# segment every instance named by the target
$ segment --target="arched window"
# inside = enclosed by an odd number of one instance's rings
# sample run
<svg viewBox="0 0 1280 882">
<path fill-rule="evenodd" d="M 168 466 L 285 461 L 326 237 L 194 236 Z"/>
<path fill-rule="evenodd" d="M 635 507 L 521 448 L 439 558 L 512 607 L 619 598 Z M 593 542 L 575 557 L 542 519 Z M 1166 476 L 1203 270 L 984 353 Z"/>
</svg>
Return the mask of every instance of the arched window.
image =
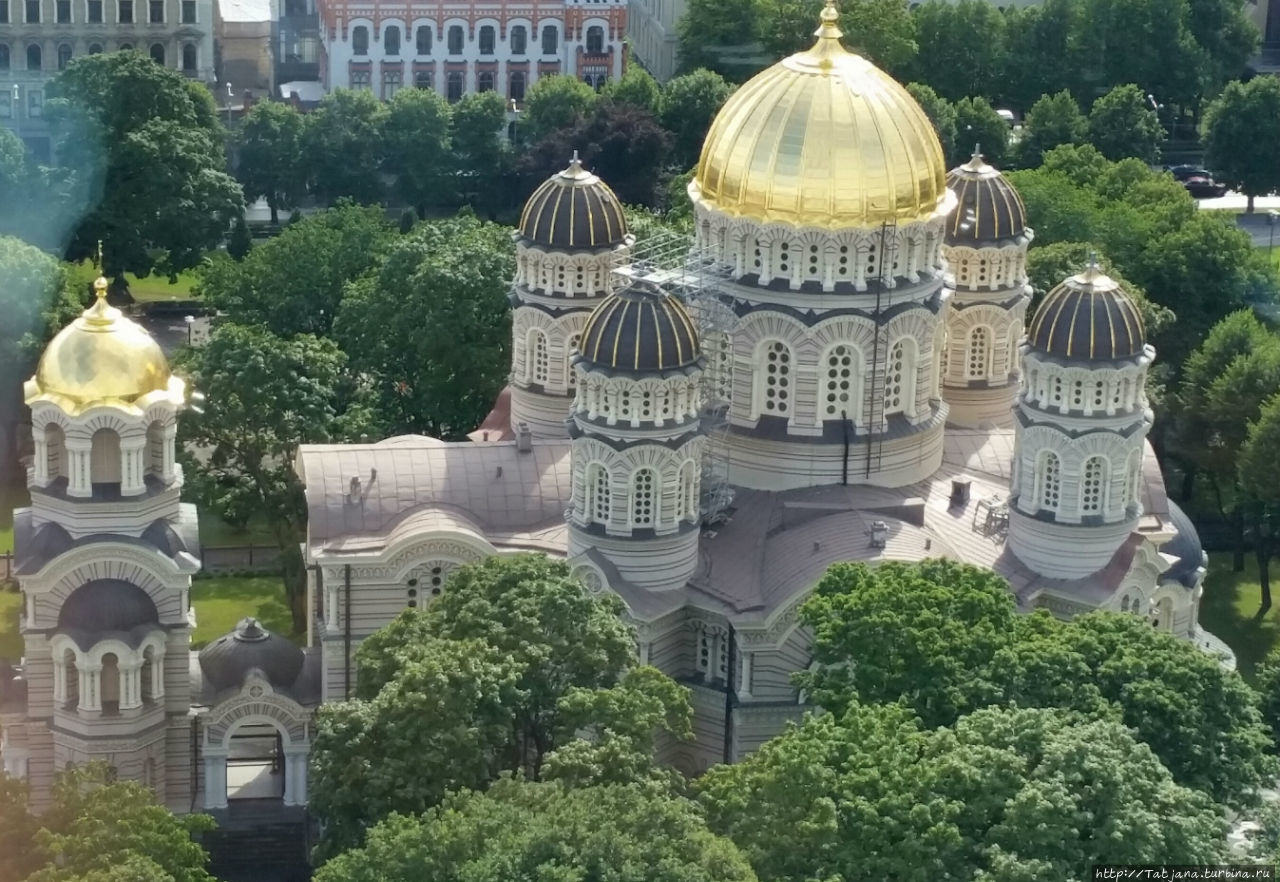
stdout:
<svg viewBox="0 0 1280 882">
<path fill-rule="evenodd" d="M 479 31 L 479 53 L 483 56 L 490 56 L 494 54 L 496 41 L 495 28 L 491 25 L 483 25 Z"/>
<path fill-rule="evenodd" d="M 771 341 L 765 345 L 763 370 L 758 373 L 758 407 L 760 414 L 784 416 L 790 413 L 791 400 L 791 354 L 787 345 L 780 341 Z"/>
<path fill-rule="evenodd" d="M 1130 597 L 1127 593 L 1122 597 L 1121 610 L 1122 612 L 1127 613 L 1130 611 Z"/>
<path fill-rule="evenodd" d="M 915 379 L 915 344 L 907 338 L 897 340 L 890 349 L 888 362 L 886 366 L 884 393 L 884 416 L 902 412 L 910 416 L 914 411 Z"/>
<path fill-rule="evenodd" d="M 121 43 L 118 48 L 118 51 L 122 52 L 131 51 L 133 50 L 132 44 L 125 42 L 127 43 Z"/>
<path fill-rule="evenodd" d="M 459 25 L 454 25 L 449 27 L 447 36 L 448 52 L 451 55 L 458 55 L 462 54 L 465 34 L 463 27 Z"/>
<path fill-rule="evenodd" d="M 163 474 L 164 468 L 166 442 L 163 424 L 158 420 L 154 420 L 148 425 L 146 434 L 147 454 L 144 468 L 147 473 L 159 476 Z"/>
<path fill-rule="evenodd" d="M 93 436 L 91 442 L 90 467 L 90 484 L 113 484 L 118 485 L 121 481 L 121 452 L 119 435 L 111 429 L 99 429 Z"/>
<path fill-rule="evenodd" d="M 591 521 L 602 524 L 607 524 L 610 518 L 612 503 L 609 473 L 603 465 L 598 463 L 593 463 L 588 467 L 587 474 L 588 510 Z"/>
<path fill-rule="evenodd" d="M 102 54 L 103 50 L 102 44 L 94 43 L 88 47 L 88 54 L 93 55 Z"/>
<path fill-rule="evenodd" d="M 0 43 L 0 70 L 6 71 L 10 69 L 11 62 L 10 59 L 10 47 L 6 44 Z"/>
<path fill-rule="evenodd" d="M 1036 495 L 1038 500 L 1040 509 L 1056 513 L 1059 508 L 1061 493 L 1061 464 L 1057 455 L 1050 451 L 1046 451 L 1041 454 L 1037 467 L 1038 486 Z"/>
<path fill-rule="evenodd" d="M 510 75 L 509 88 L 508 94 L 510 99 L 517 102 L 523 102 L 526 90 L 526 75 L 522 72 L 515 72 Z"/>
<path fill-rule="evenodd" d="M 352 30 L 352 50 L 354 55 L 359 56 L 366 56 L 368 53 L 369 37 L 369 31 L 367 27 L 363 25 L 357 25 Z"/>
<path fill-rule="evenodd" d="M 155 700 L 154 688 L 155 666 L 156 662 L 154 649 L 148 645 L 143 654 L 143 664 L 140 674 L 141 700 L 145 703 L 150 703 Z"/>
<path fill-rule="evenodd" d="M 987 379 L 990 373 L 991 345 L 991 332 L 987 327 L 982 326 L 973 328 L 969 336 L 968 357 L 966 372 L 967 379 Z"/>
<path fill-rule="evenodd" d="M 1105 457 L 1099 456 L 1093 456 L 1085 461 L 1082 472 L 1081 487 L 1081 515 L 1097 515 L 1103 512 L 1105 505 L 1105 487 L 1107 479 L 1107 461 Z"/>
<path fill-rule="evenodd" d="M 826 371 L 825 392 L 823 403 L 823 419 L 848 419 L 858 421 L 861 415 L 861 354 L 851 346 L 841 344 L 828 349 L 823 363 Z"/>
<path fill-rule="evenodd" d="M 650 468 L 641 468 L 633 475 L 631 506 L 632 526 L 638 528 L 652 528 L 657 520 L 657 479 L 654 470 Z"/>
<path fill-rule="evenodd" d="M 161 66 L 165 66 L 165 49 L 162 44 L 156 43 L 150 46 L 149 53 L 151 59 Z M 61 64 L 61 48 L 60 50 L 60 66 Z M 65 47 L 69 49 L 71 47 Z"/>
<path fill-rule="evenodd" d="M 102 658 L 102 666 L 100 674 L 100 705 L 104 716 L 115 714 L 119 712 L 121 701 L 121 690 L 119 662 L 117 656 L 111 653 L 107 653 Z"/>
<path fill-rule="evenodd" d="M 490 71 L 480 71 L 477 76 L 477 91 L 482 93 L 494 90 L 494 73 Z"/>
<path fill-rule="evenodd" d="M 586 53 L 594 55 L 600 55 L 604 53 L 604 29 L 599 26 L 592 26 L 587 29 L 586 42 Z"/>
<path fill-rule="evenodd" d="M 947 336 L 945 324 L 940 323 L 935 334 L 934 353 L 935 375 L 933 379 L 932 391 L 940 396 L 947 369 Z"/>
<path fill-rule="evenodd" d="M 681 470 L 681 481 L 680 494 L 683 499 L 683 510 L 680 517 L 696 522 L 700 514 L 700 508 L 698 496 L 697 465 L 691 460 L 685 462 Z"/>
<path fill-rule="evenodd" d="M 577 350 L 580 342 L 581 337 L 581 333 L 573 333 L 569 339 L 566 348 L 565 366 L 564 366 L 567 388 L 574 389 L 577 381 L 576 374 L 572 363 L 573 357 Z"/>
<path fill-rule="evenodd" d="M 197 62 L 197 50 L 194 44 L 187 43 L 183 45 L 182 54 L 182 66 L 183 72 L 190 75 L 196 73 L 198 65 Z"/>
<path fill-rule="evenodd" d="M 558 51 L 558 31 L 554 25 L 545 25 L 542 30 L 541 46 L 543 55 L 555 55 Z"/>
<path fill-rule="evenodd" d="M 64 43 L 59 45 L 57 52 L 58 64 L 58 70 L 65 70 L 70 63 L 73 57 L 73 49 L 70 44 Z"/>
<path fill-rule="evenodd" d="M 535 383 L 546 384 L 549 379 L 549 349 L 546 334 L 537 328 L 529 330 L 527 350 L 529 359 L 528 374 L 530 381 Z"/>
<path fill-rule="evenodd" d="M 527 51 L 527 44 L 528 34 L 525 25 L 516 25 L 511 28 L 510 33 L 510 50 L 513 55 L 524 55 Z"/>
<path fill-rule="evenodd" d="M 430 26 L 423 25 L 416 28 L 416 53 L 420 56 L 425 56 L 430 54 L 432 46 L 432 38 L 433 34 Z"/>
<path fill-rule="evenodd" d="M 1077 411 L 1083 410 L 1085 398 L 1084 383 L 1083 379 L 1077 379 L 1072 382 L 1072 387 L 1070 409 Z"/>
<path fill-rule="evenodd" d="M 42 64 L 42 55 L 40 45 L 32 44 L 26 48 L 26 55 L 27 69 L 33 71 L 37 71 L 41 70 Z"/>
<path fill-rule="evenodd" d="M 383 41 L 385 54 L 391 56 L 398 56 L 401 51 L 401 33 L 399 27 L 394 25 L 390 25 L 385 28 Z"/>
</svg>

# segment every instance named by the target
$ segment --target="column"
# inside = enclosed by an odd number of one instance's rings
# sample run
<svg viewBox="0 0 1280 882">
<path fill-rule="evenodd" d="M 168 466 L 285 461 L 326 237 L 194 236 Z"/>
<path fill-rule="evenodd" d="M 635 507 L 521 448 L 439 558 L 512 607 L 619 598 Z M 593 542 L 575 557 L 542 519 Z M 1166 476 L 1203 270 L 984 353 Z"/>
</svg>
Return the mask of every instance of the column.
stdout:
<svg viewBox="0 0 1280 882">
<path fill-rule="evenodd" d="M 101 711 L 100 692 L 102 666 L 97 666 L 87 666 L 79 668 L 79 702 L 78 709 L 85 711 Z"/>
<path fill-rule="evenodd" d="M 34 445 L 34 483 L 39 486 L 45 486 L 48 482 L 48 448 L 44 430 L 38 428 L 35 432 Z"/>
<path fill-rule="evenodd" d="M 284 771 L 285 779 L 285 783 L 283 795 L 283 803 L 287 806 L 293 806 L 297 804 L 295 796 L 297 758 L 296 754 L 286 752 L 285 756 Z"/>
<path fill-rule="evenodd" d="M 641 642 L 639 645 L 639 665 L 649 665 L 649 659 L 651 644 L 648 642 Z"/>
<path fill-rule="evenodd" d="M 297 805 L 306 805 L 308 801 L 308 777 L 309 751 L 305 745 L 302 751 L 297 756 L 297 767 L 295 775 L 294 796 Z"/>
<path fill-rule="evenodd" d="M 177 431 L 176 423 L 170 423 L 163 426 L 162 466 L 161 479 L 167 483 L 175 479 L 175 452 L 176 446 L 175 442 Z"/>
<path fill-rule="evenodd" d="M 741 655 L 741 675 L 737 690 L 739 698 L 744 699 L 751 699 L 751 693 L 754 653 L 742 650 Z"/>
<path fill-rule="evenodd" d="M 67 439 L 64 446 L 67 454 L 68 462 L 68 495 L 72 497 L 85 498 L 91 496 L 89 461 L 91 446 L 90 442 L 78 440 L 74 441 Z"/>
<path fill-rule="evenodd" d="M 210 754 L 206 752 L 204 759 L 205 796 L 204 805 L 205 810 L 213 810 L 224 809 L 228 806 L 226 794 L 226 756 L 221 753 Z"/>
<path fill-rule="evenodd" d="M 165 694 L 164 683 L 164 653 L 156 653 L 153 657 L 151 667 L 151 690 L 153 697 L 157 700 L 163 699 Z"/>
<path fill-rule="evenodd" d="M 120 695 L 120 706 L 121 710 L 141 708 L 141 663 L 126 666 L 120 665 L 121 684 Z"/>
<path fill-rule="evenodd" d="M 135 496 L 143 494 L 145 490 L 143 453 L 146 445 L 146 438 L 138 438 L 122 439 L 121 446 L 121 476 L 122 480 L 121 493 L 125 496 Z"/>
<path fill-rule="evenodd" d="M 338 592 L 336 586 L 326 583 L 325 590 L 325 613 L 326 631 L 330 634 L 337 633 L 339 627 L 337 611 Z"/>
<path fill-rule="evenodd" d="M 60 657 L 55 657 L 53 661 L 54 674 L 53 695 L 53 700 L 56 706 L 63 704 L 66 700 L 66 670 L 65 663 Z"/>
</svg>

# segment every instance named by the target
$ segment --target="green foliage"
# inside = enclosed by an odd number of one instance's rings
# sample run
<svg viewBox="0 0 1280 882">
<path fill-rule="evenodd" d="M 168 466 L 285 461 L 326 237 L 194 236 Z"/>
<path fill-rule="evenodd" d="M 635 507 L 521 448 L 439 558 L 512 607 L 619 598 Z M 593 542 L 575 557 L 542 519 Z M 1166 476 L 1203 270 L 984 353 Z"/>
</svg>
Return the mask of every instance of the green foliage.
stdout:
<svg viewBox="0 0 1280 882">
<path fill-rule="evenodd" d="M 36 820 L 30 813 L 28 805 L 28 785 L 24 782 L 0 772 L 0 880 L 7 882 L 17 882 L 24 879 L 41 864 L 42 859 L 36 848 L 36 834 L 39 826 Z"/>
<path fill-rule="evenodd" d="M 757 0 L 689 0 L 683 15 L 677 23 L 678 45 L 677 55 L 681 74 L 706 68 L 735 83 L 742 82 L 760 69 L 760 61 L 771 56 L 754 57 L 760 54 L 752 52 L 756 45 L 760 7 L 766 5 Z"/>
<path fill-rule="evenodd" d="M 913 565 L 886 563 L 872 570 L 862 563 L 833 565 L 802 609 L 802 620 L 813 629 L 815 669 L 795 675 L 795 682 L 837 717 L 858 703 L 900 703 L 918 715 L 925 728 L 953 725 L 959 717 L 985 706 L 1058 707 L 1122 722 L 1150 747 L 1180 785 L 1197 788 L 1223 804 L 1244 805 L 1273 768 L 1266 754 L 1270 739 L 1256 708 L 1256 697 L 1237 673 L 1224 670 L 1215 658 L 1132 615 L 1097 613 L 1060 623 L 1043 612 L 1018 617 L 1007 585 L 991 571 L 947 561 L 927 561 Z"/>
<path fill-rule="evenodd" d="M 253 245 L 252 238 L 243 215 L 239 215 L 233 224 L 227 243 L 227 253 L 233 260 L 241 261 L 249 254 Z"/>
<path fill-rule="evenodd" d="M 984 98 L 962 98 L 954 105 L 956 120 L 956 135 L 953 151 L 948 157 L 948 163 L 952 166 L 962 163 L 970 157 L 975 147 L 979 147 L 987 162 L 999 168 L 1005 163 L 1009 145 L 1009 125 Z"/>
<path fill-rule="evenodd" d="M 1118 85 L 1094 102 L 1088 118 L 1088 139 L 1108 159 L 1117 161 L 1131 156 L 1150 164 L 1157 162 L 1160 155 L 1160 146 L 1166 136 L 1155 110 L 1150 107 L 1145 94 L 1135 84 Z"/>
<path fill-rule="evenodd" d="M 1019 150 L 1022 165 L 1026 167 L 1039 166 L 1045 152 L 1061 145 L 1080 144 L 1086 142 L 1089 132 L 1088 123 L 1075 100 L 1067 90 L 1051 95 L 1043 95 L 1029 110 L 1024 121 L 1023 135 Z"/>
<path fill-rule="evenodd" d="M 963 0 L 953 3 L 942 0 L 929 0 L 915 9 L 913 14 L 919 51 L 912 69 L 915 80 L 928 84 L 947 100 L 956 101 L 969 96 L 984 95 L 1000 77 L 1006 53 L 1006 23 L 1003 13 L 987 0 Z"/>
<path fill-rule="evenodd" d="M 219 245 L 244 199 L 240 186 L 226 173 L 222 131 L 215 118 L 210 118 L 180 73 L 155 64 L 137 52 L 86 55 L 77 58 L 48 85 L 48 117 L 55 133 L 55 152 L 63 169 L 59 174 L 70 182 L 66 197 L 95 206 L 80 217 L 67 257 L 77 260 L 93 253 L 100 238 L 104 243 L 107 273 L 117 276 L 127 270 L 143 276 L 153 271 L 170 276 L 199 263 L 205 253 Z"/>
<path fill-rule="evenodd" d="M 265 198 L 271 211 L 271 224 L 279 224 L 278 209 L 295 207 L 305 193 L 306 177 L 303 150 L 304 121 L 302 115 L 290 103 L 263 101 L 253 105 L 243 121 L 238 137 L 239 156 L 238 175 L 248 199 Z"/>
<path fill-rule="evenodd" d="M 242 263 L 212 258 L 202 269 L 199 287 L 202 298 L 240 324 L 260 324 L 281 337 L 305 333 L 328 335 L 339 311 L 345 285 L 373 268 L 393 239 L 381 208 L 341 203 L 334 208 L 311 215 L 287 226 L 280 234 L 252 250 Z"/>
<path fill-rule="evenodd" d="M 1254 198 L 1280 189 L 1280 81 L 1271 76 L 1259 76 L 1244 84 L 1236 82 L 1230 83 L 1206 111 L 1204 125 L 1205 160 L 1219 178 L 1248 196 L 1248 210 L 1252 212 Z"/>
<path fill-rule="evenodd" d="M 1175 314 L 1168 308 L 1152 301 L 1141 287 L 1126 278 L 1097 246 L 1088 243 L 1064 241 L 1033 249 L 1028 254 L 1027 272 L 1033 291 L 1033 300 L 1027 314 L 1032 314 L 1045 294 L 1065 280 L 1081 271 L 1092 255 L 1112 279 L 1116 281 L 1137 305 L 1147 334 L 1151 337 L 1166 332 L 1176 320 Z"/>
<path fill-rule="evenodd" d="M 346 197 L 360 203 L 377 203 L 384 197 L 384 187 L 380 171 L 384 153 L 381 139 L 388 108 L 368 90 L 337 89 L 325 96 L 318 107 L 306 115 L 303 136 L 303 148 L 309 171 L 312 193 L 329 204 Z"/>
<path fill-rule="evenodd" d="M 460 439 L 482 421 L 506 380 L 510 365 L 510 310 L 505 297 L 514 271 L 514 252 L 508 229 L 465 216 L 423 223 L 394 243 L 372 271 L 346 286 L 334 332 L 357 371 L 369 378 L 384 427 L 392 433 L 419 433 L 447 439 Z"/>
<path fill-rule="evenodd" d="M 468 201 L 478 209 L 492 214 L 496 207 L 506 199 L 507 178 L 512 166 L 511 149 L 505 134 L 506 118 L 506 101 L 496 92 L 466 94 L 453 108 L 451 132 L 451 142 L 456 164 L 457 185 Z"/>
<path fill-rule="evenodd" d="M 1006 11 L 1004 75 L 999 79 L 1000 98 L 1020 110 L 1026 110 L 1041 96 L 1067 86 L 1075 89 L 1080 76 L 1075 53 L 1080 37 L 1088 29 L 1083 2 L 1079 0 L 1045 0 L 1039 3 L 1023 6 L 1009 6 Z"/>
<path fill-rule="evenodd" d="M 697 782 L 711 828 L 738 843 L 762 879 L 799 882 L 818 879 L 920 882 L 937 879 L 943 866 L 948 879 L 1087 881 L 1095 863 L 1207 863 L 1222 860 L 1225 825 L 1217 807 L 1203 795 L 1176 784 L 1162 764 L 1116 720 L 1083 717 L 1062 710 L 988 708 L 932 731 L 900 706 L 853 706 L 842 716 L 811 717 L 736 766 L 718 766 Z"/>
<path fill-rule="evenodd" d="M 690 168 L 697 162 L 703 141 L 716 114 L 731 94 L 733 87 L 719 74 L 707 69 L 699 69 L 674 78 L 667 83 L 663 92 L 659 119 L 664 127 L 673 134 L 672 163 L 679 168 Z"/>
<path fill-rule="evenodd" d="M 316 882 L 551 882 L 560 880 L 607 879 L 616 882 L 753 882 L 756 878 L 745 858 L 732 843 L 711 833 L 695 807 L 686 800 L 631 785 L 571 789 L 555 783 L 534 783 L 502 779 L 486 793 L 462 792 L 450 795 L 444 804 L 419 817 L 393 816 L 370 831 L 367 845 L 337 858 L 318 871 Z"/>
<path fill-rule="evenodd" d="M 954 166 L 957 148 L 957 115 L 955 107 L 948 101 L 937 94 L 930 86 L 913 82 L 906 85 L 907 90 L 924 111 L 932 123 L 941 144 L 944 155 L 947 159 L 949 166 Z"/>
<path fill-rule="evenodd" d="M 386 170 L 397 176 L 397 190 L 424 216 L 429 202 L 440 202 L 452 193 L 452 169 L 450 136 L 451 116 L 449 105 L 441 95 L 432 89 L 401 89 L 388 104 L 381 131 L 386 159 Z"/>
<path fill-rule="evenodd" d="M 588 115 L 598 102 L 599 97 L 592 87 L 576 77 L 568 75 L 553 75 L 539 78 L 527 91 L 521 123 L 524 138 L 527 143 L 536 143 L 556 130 L 571 128 Z"/>
<path fill-rule="evenodd" d="M 839 26 L 844 35 L 843 41 L 850 50 L 857 52 L 891 73 L 903 75 L 917 54 L 916 26 L 904 0 L 848 0 L 839 4 L 840 14 Z M 761 0 L 757 5 L 756 36 L 769 56 L 781 57 L 809 48 L 812 44 L 824 0 Z"/>
<path fill-rule="evenodd" d="M 662 93 L 659 84 L 649 73 L 637 64 L 632 64 L 620 79 L 611 81 L 602 90 L 602 96 L 619 104 L 627 104 L 654 115 L 658 113 Z"/>
<path fill-rule="evenodd" d="M 312 752 L 311 808 L 324 822 L 325 836 L 318 853 L 325 858 L 361 844 L 365 830 L 394 812 L 419 813 L 439 804 L 449 790 L 486 787 L 506 771 L 532 780 L 553 776 L 579 786 L 636 781 L 659 793 L 666 778 L 652 763 L 655 731 L 688 738 L 691 714 L 687 691 L 652 668 L 625 669 L 633 663 L 633 632 L 620 619 L 621 604 L 614 596 L 594 596 L 569 574 L 568 565 L 537 555 L 518 555 L 458 569 L 426 611 L 408 610 L 385 629 L 365 639 L 358 650 L 357 700 L 325 705 L 318 714 L 316 742 Z"/>
</svg>

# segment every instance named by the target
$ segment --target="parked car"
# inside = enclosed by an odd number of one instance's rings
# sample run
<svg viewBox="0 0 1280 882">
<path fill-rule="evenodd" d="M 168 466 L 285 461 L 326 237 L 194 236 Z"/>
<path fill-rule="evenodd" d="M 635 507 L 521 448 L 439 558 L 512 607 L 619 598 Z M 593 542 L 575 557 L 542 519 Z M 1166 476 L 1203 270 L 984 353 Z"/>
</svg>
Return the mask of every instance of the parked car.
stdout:
<svg viewBox="0 0 1280 882">
<path fill-rule="evenodd" d="M 1212 173 L 1202 167 L 1191 165 L 1177 165 L 1165 167 L 1177 181 L 1184 182 L 1194 177 L 1212 178 Z"/>
<path fill-rule="evenodd" d="M 1196 175 L 1183 180 L 1183 187 L 1195 198 L 1216 198 L 1225 195 L 1228 189 L 1227 185 L 1216 181 L 1210 176 L 1205 176 Z"/>
</svg>

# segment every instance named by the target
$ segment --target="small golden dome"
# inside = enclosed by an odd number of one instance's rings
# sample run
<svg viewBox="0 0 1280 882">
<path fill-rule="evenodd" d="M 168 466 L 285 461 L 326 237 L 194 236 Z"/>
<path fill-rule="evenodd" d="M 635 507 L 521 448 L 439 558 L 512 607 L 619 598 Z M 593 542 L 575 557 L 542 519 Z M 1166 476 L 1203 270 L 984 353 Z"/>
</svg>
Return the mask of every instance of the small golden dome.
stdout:
<svg viewBox="0 0 1280 882">
<path fill-rule="evenodd" d="M 575 150 L 568 168 L 554 175 L 537 188 L 524 207 L 518 227 L 520 235 L 532 244 L 555 250 L 573 250 L 612 247 L 625 242 L 628 232 L 624 211 L 615 194 L 599 177 L 583 168 Z"/>
<path fill-rule="evenodd" d="M 94 284 L 98 299 L 80 317 L 59 332 L 45 349 L 33 378 L 26 383 L 25 400 L 29 405 L 42 396 L 55 401 L 74 414 L 98 405 L 127 405 L 150 393 L 169 390 L 170 374 L 167 361 L 160 347 L 147 331 L 112 307 L 106 301 L 107 280 L 100 277 Z"/>
<path fill-rule="evenodd" d="M 736 217 L 829 229 L 877 227 L 881 224 L 927 220 L 947 205 L 946 169 L 941 147 L 931 122 L 906 89 L 868 61 L 842 47 L 834 0 L 828 0 L 813 48 L 787 58 L 755 76 L 733 94 L 715 118 L 704 144 L 690 193 L 694 201 Z"/>
<path fill-rule="evenodd" d="M 1143 354 L 1146 344 L 1144 325 L 1137 305 L 1116 281 L 1106 275 L 1092 258 L 1082 273 L 1067 279 L 1049 292 L 1034 314 L 1027 329 L 1027 340 L 1033 348 L 1061 359 L 1071 361 L 1112 361 L 1131 358 Z"/>
</svg>

